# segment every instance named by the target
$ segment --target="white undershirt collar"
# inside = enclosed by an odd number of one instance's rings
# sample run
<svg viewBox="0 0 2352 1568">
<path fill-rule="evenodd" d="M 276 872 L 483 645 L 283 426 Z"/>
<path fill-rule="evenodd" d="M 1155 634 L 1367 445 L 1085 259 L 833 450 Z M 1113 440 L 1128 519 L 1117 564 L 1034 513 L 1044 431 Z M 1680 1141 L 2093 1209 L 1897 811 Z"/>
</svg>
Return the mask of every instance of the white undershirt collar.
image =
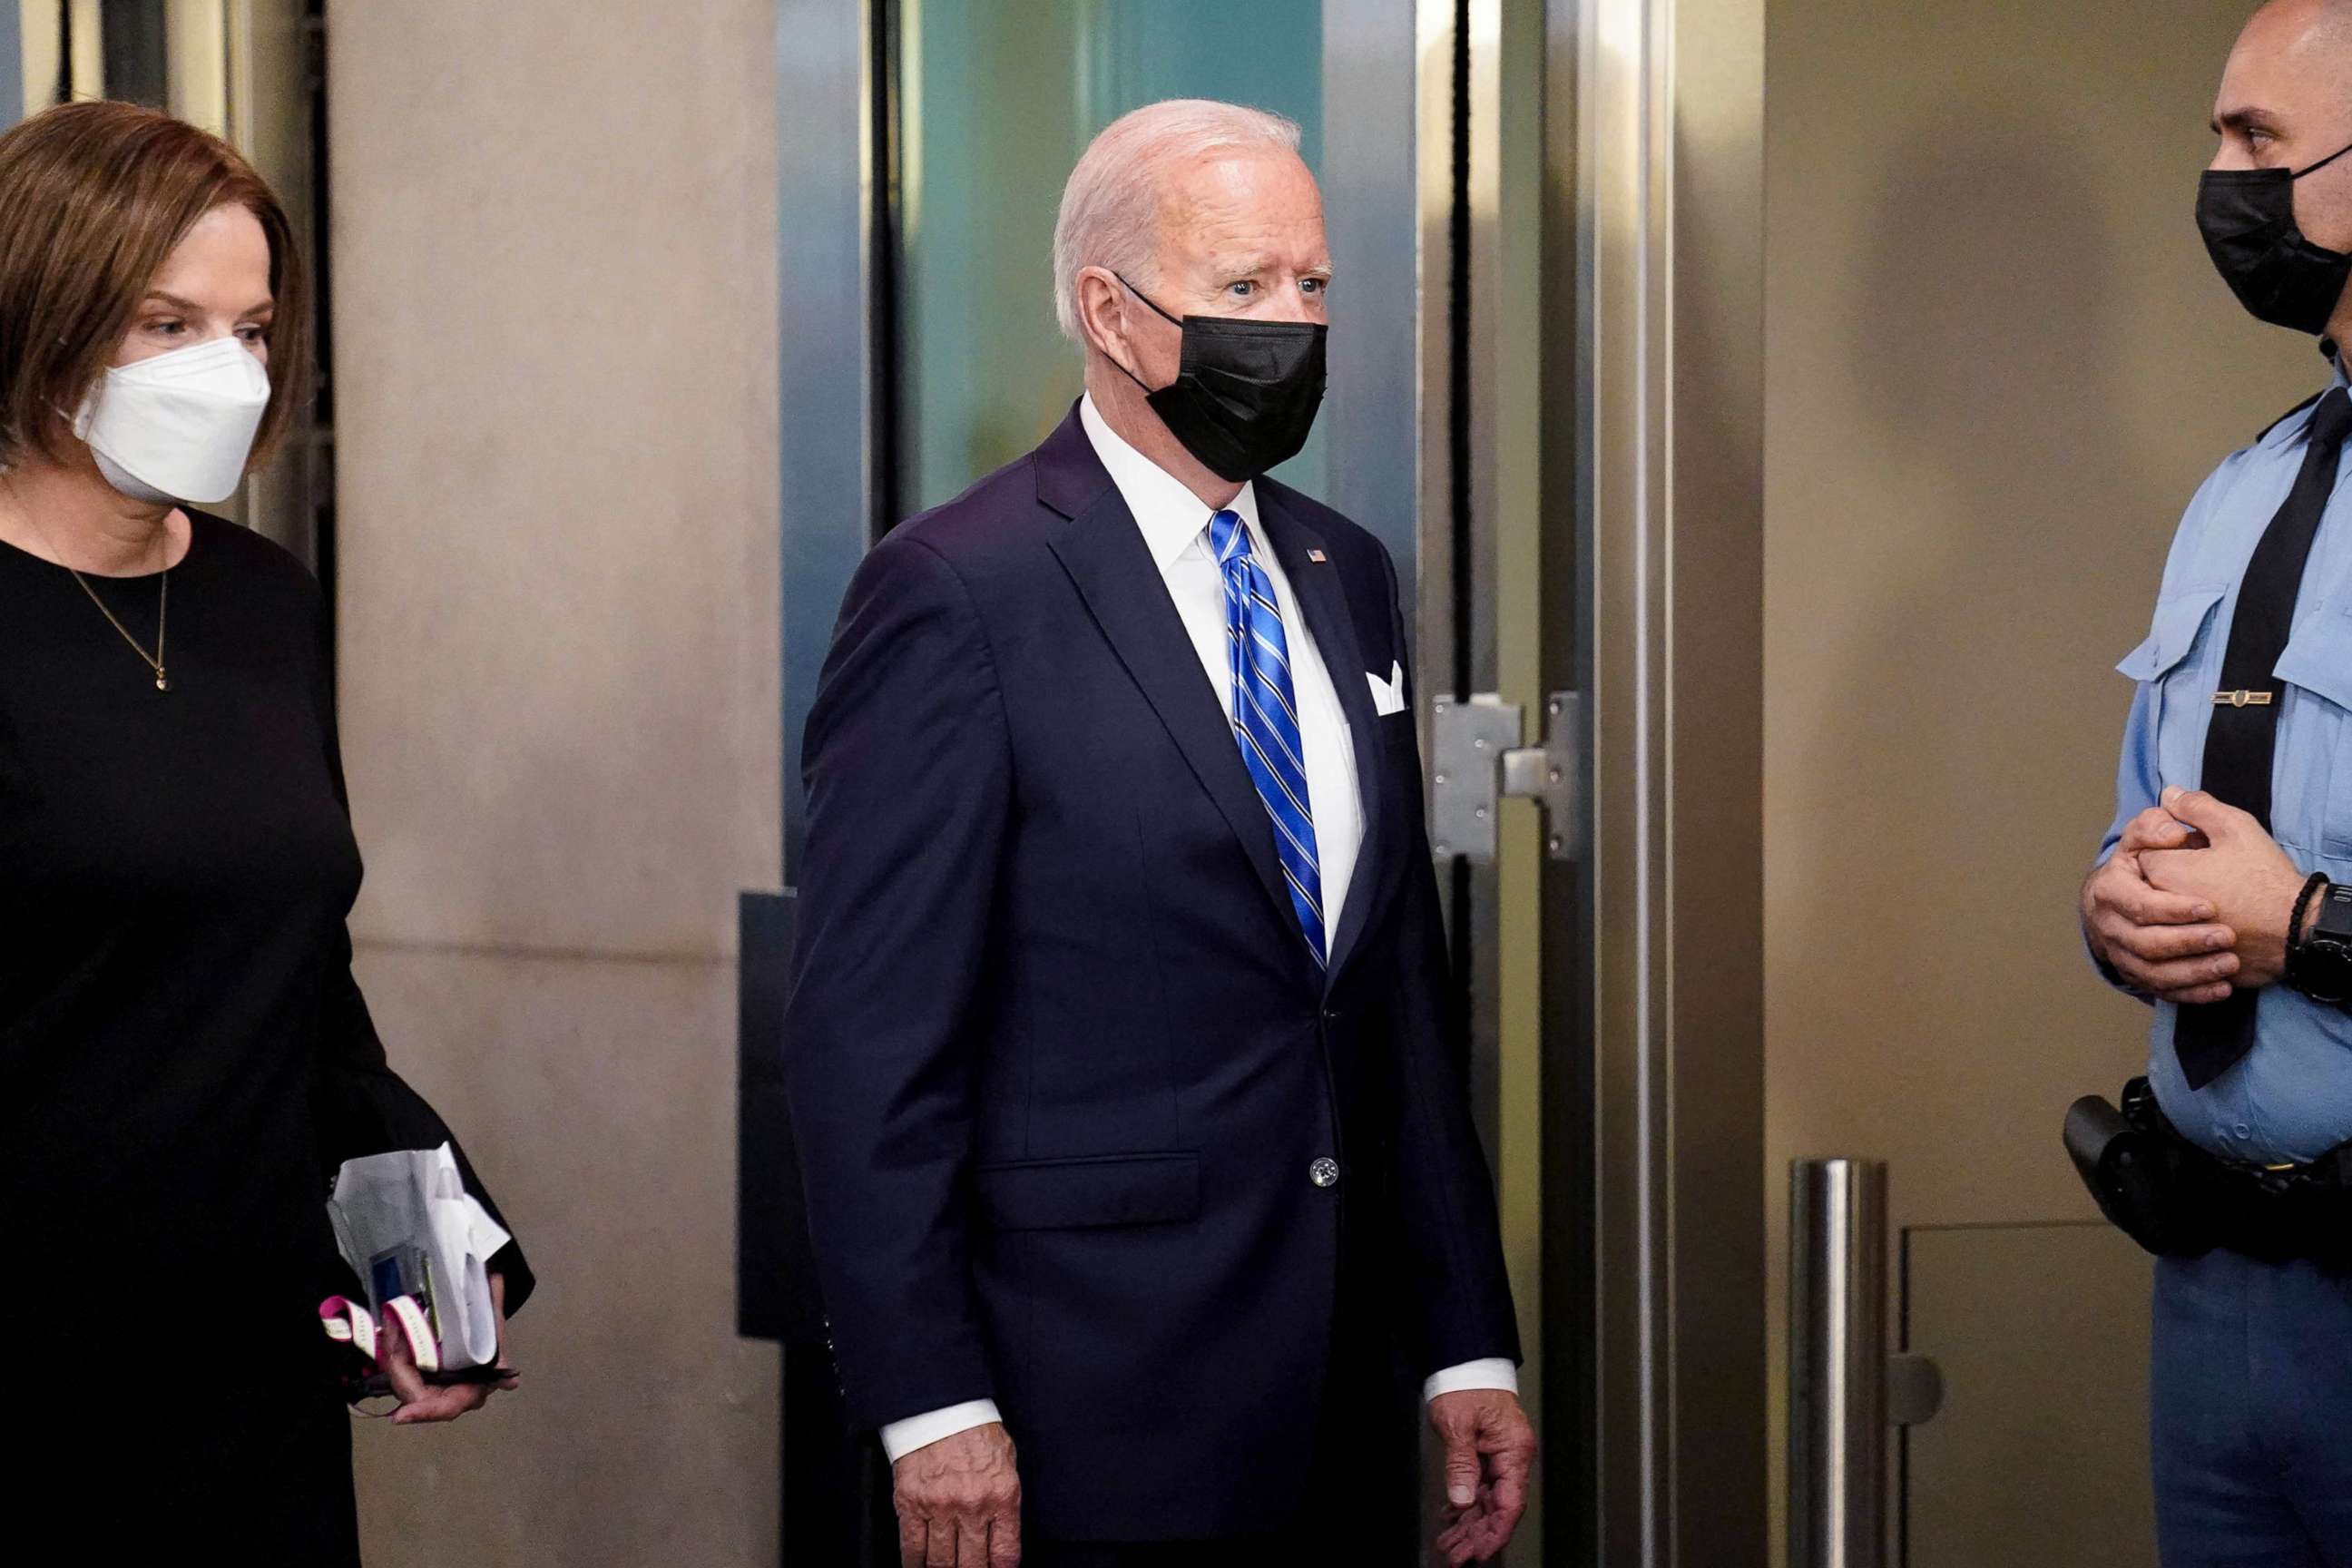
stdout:
<svg viewBox="0 0 2352 1568">
<path fill-rule="evenodd" d="M 1154 563 L 1163 573 L 1203 535 L 1213 511 L 1182 483 L 1129 444 L 1108 425 L 1088 394 L 1080 399 L 1079 415 L 1082 426 L 1144 536 Z M 1247 524 L 1255 549 L 1268 549 L 1255 503 L 1254 483 L 1245 483 L 1228 507 Z"/>
</svg>

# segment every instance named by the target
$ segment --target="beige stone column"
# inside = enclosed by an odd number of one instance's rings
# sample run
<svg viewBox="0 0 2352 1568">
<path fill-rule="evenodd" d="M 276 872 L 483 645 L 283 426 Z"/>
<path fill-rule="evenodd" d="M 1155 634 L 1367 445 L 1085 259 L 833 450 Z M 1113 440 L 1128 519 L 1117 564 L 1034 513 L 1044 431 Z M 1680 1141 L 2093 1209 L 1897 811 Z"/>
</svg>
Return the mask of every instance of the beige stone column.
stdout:
<svg viewBox="0 0 2352 1568">
<path fill-rule="evenodd" d="M 525 1388 L 449 1428 L 362 1427 L 357 1436 L 362 1517 L 371 1565 L 772 1563 L 776 1542 L 777 1355 L 733 1333 L 735 892 L 776 884 L 780 862 L 774 7 L 758 0 L 579 5 L 570 0 L 335 5 L 330 28 L 341 689 L 344 752 L 369 879 L 354 920 L 360 976 L 394 1061 L 456 1125 L 530 1249 L 542 1286 L 512 1332 Z"/>
</svg>

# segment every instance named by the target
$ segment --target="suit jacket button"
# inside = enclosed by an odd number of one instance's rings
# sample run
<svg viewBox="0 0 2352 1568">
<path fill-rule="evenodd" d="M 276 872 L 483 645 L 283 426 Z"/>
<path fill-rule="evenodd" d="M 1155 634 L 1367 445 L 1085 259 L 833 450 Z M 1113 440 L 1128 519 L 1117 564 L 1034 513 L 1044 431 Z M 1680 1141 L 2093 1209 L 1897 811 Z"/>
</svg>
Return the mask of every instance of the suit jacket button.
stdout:
<svg viewBox="0 0 2352 1568">
<path fill-rule="evenodd" d="M 1318 1188 L 1328 1188 L 1336 1184 L 1339 1178 L 1339 1167 L 1336 1161 L 1328 1157 L 1315 1159 L 1310 1167 L 1309 1173 L 1311 1182 Z"/>
</svg>

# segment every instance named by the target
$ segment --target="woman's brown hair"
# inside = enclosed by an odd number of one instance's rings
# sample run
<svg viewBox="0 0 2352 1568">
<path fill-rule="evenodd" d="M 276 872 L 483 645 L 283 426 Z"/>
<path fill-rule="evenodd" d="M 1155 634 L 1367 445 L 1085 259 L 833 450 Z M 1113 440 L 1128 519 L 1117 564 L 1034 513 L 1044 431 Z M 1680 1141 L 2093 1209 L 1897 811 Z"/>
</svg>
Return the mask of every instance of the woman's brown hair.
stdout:
<svg viewBox="0 0 2352 1568">
<path fill-rule="evenodd" d="M 13 464 L 31 451 L 61 462 L 70 415 L 108 368 L 163 263 L 196 222 L 217 206 L 241 205 L 259 221 L 269 245 L 274 317 L 268 331 L 271 393 L 255 443 L 250 466 L 258 466 L 287 430 L 305 388 L 309 348 L 308 290 L 290 222 L 270 187 L 236 152 L 215 135 L 155 110 L 121 101 L 83 101 L 48 109 L 0 135 L 0 464 Z"/>
</svg>

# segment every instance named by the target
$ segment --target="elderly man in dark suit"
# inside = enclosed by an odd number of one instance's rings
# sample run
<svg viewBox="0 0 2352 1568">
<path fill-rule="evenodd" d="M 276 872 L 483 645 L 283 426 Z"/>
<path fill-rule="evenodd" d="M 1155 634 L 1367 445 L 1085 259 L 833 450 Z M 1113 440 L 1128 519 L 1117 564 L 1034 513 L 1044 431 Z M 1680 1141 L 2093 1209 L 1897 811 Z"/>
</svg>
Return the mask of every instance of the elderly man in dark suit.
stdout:
<svg viewBox="0 0 2352 1568">
<path fill-rule="evenodd" d="M 1040 448 L 896 531 L 867 557 L 848 592 L 805 739 L 810 809 L 787 1079 L 824 1293 L 852 1418 L 877 1431 L 894 1465 L 903 1562 L 935 1568 L 1128 1568 L 1160 1563 L 1402 1563 L 1414 1558 L 1414 1396 L 1444 1442 L 1451 1521 L 1437 1543 L 1454 1563 L 1492 1557 L 1521 1514 L 1536 1440 L 1516 1397 L 1517 1334 L 1488 1174 L 1445 1021 L 1444 958 L 1394 567 L 1370 534 L 1263 473 L 1300 448 L 1321 397 L 1329 266 L 1318 192 L 1287 121 L 1226 104 L 1185 100 L 1136 110 L 1101 133 L 1068 180 L 1054 244 L 1060 323 L 1086 352 L 1086 396 Z"/>
</svg>

